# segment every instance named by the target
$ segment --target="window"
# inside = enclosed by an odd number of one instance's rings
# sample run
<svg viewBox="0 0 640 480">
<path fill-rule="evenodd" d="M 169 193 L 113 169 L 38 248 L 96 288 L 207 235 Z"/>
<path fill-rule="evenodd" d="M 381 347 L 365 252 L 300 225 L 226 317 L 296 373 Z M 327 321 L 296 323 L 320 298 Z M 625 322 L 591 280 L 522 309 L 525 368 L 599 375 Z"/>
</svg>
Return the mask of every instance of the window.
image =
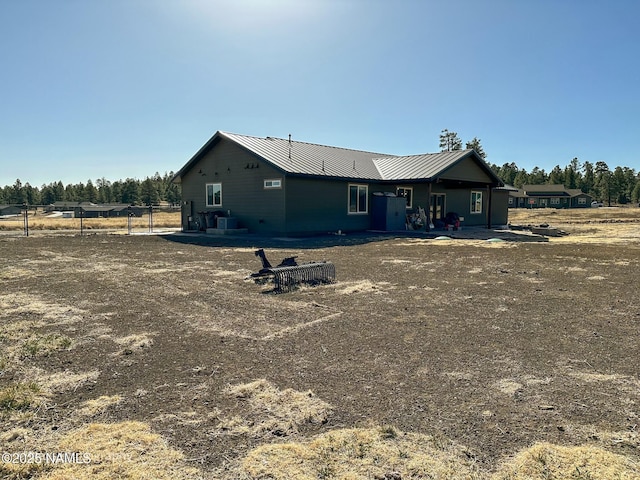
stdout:
<svg viewBox="0 0 640 480">
<path fill-rule="evenodd" d="M 206 184 L 206 207 L 218 207 L 222 206 L 222 188 L 221 183 L 214 183 L 210 184 Z"/>
<path fill-rule="evenodd" d="M 406 200 L 406 204 L 407 202 L 406 208 L 412 208 L 412 198 L 413 188 L 409 187 L 398 187 L 396 191 L 396 195 L 400 197 L 404 197 Z"/>
<path fill-rule="evenodd" d="M 475 214 L 483 213 L 482 212 L 482 192 L 476 191 L 472 191 L 471 194 L 471 204 L 470 213 Z"/>
<path fill-rule="evenodd" d="M 550 199 L 550 204 L 553 205 L 559 205 L 560 203 L 560 198 L 555 197 Z"/>
<path fill-rule="evenodd" d="M 264 182 L 264 188 L 267 189 L 278 189 L 282 187 L 281 179 L 265 179 Z"/>
<path fill-rule="evenodd" d="M 578 200 L 578 204 L 583 204 L 584 206 L 587 202 L 586 203 L 586 198 L 584 197 L 579 197 Z"/>
<path fill-rule="evenodd" d="M 348 213 L 353 213 L 351 214 L 359 213 L 359 214 L 368 212 L 368 185 L 360 185 L 350 184 L 349 186 Z"/>
</svg>

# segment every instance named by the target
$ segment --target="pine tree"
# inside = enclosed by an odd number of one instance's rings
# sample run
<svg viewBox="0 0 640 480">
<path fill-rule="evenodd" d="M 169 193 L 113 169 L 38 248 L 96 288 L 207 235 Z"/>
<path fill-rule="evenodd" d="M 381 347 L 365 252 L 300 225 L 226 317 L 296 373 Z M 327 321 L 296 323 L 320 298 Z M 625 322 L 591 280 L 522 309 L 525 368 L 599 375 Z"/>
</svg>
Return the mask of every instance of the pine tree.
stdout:
<svg viewBox="0 0 640 480">
<path fill-rule="evenodd" d="M 439 145 L 442 152 L 447 151 L 453 151 L 462 149 L 462 142 L 458 136 L 457 132 L 449 132 L 448 129 L 442 129 L 440 136 L 440 143 Z"/>
<path fill-rule="evenodd" d="M 481 140 L 476 137 L 475 136 L 472 140 L 467 142 L 466 144 L 466 148 L 475 150 L 476 152 L 483 160 L 486 159 L 486 154 L 481 144 Z"/>
</svg>

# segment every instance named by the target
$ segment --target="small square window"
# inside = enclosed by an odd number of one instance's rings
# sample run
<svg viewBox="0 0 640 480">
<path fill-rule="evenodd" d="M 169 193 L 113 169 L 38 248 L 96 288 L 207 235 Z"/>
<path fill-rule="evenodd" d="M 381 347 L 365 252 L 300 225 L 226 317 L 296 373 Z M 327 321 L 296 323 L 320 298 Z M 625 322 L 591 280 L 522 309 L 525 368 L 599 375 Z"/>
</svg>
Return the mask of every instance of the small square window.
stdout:
<svg viewBox="0 0 640 480">
<path fill-rule="evenodd" d="M 282 184 L 281 179 L 265 179 L 264 182 L 264 188 L 267 189 L 278 189 L 282 187 Z"/>
</svg>

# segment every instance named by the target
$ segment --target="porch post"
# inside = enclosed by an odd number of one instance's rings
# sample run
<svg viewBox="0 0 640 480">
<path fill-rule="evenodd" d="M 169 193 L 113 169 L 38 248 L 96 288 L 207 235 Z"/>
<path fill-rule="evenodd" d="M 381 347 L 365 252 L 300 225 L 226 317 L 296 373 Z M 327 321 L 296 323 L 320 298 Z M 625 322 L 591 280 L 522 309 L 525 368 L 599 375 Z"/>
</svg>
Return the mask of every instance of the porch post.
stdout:
<svg viewBox="0 0 640 480">
<path fill-rule="evenodd" d="M 431 204 L 432 188 L 432 184 L 430 181 L 428 184 L 427 197 L 425 213 L 426 215 L 426 220 L 425 231 L 428 232 L 430 231 L 431 215 Z"/>
<path fill-rule="evenodd" d="M 491 230 L 491 225 L 492 203 L 492 189 L 491 185 L 488 185 L 487 188 L 487 219 L 487 228 Z"/>
</svg>

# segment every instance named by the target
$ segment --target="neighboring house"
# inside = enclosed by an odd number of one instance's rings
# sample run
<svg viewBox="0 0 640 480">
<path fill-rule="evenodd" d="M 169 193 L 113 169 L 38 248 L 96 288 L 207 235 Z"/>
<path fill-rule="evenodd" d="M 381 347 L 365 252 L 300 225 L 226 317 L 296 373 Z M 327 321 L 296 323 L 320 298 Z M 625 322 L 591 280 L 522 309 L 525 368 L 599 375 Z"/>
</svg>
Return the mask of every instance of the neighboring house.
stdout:
<svg viewBox="0 0 640 480">
<path fill-rule="evenodd" d="M 174 176 L 173 181 L 182 185 L 182 227 L 185 232 L 218 226 L 211 223 L 217 216 L 232 217 L 225 224 L 245 228 L 252 232 L 287 235 L 370 230 L 375 217 L 373 197 L 381 192 L 406 198 L 405 215 L 416 211 L 420 207 L 429 213 L 432 223 L 444 219 L 447 213 L 454 212 L 464 219 L 462 225 L 507 225 L 508 191 L 498 189 L 504 185 L 475 151 L 467 150 L 408 156 L 396 156 L 307 143 L 270 137 L 263 138 L 227 133 L 218 131 Z"/>
<path fill-rule="evenodd" d="M 88 202 L 72 202 L 60 201 L 46 206 L 44 210 L 46 212 L 60 211 L 65 212 L 73 211 L 75 216 L 81 215 L 85 218 L 127 217 L 130 213 L 131 216 L 142 217 L 144 207 L 136 206 L 132 206 L 125 204 L 96 204 Z"/>
<path fill-rule="evenodd" d="M 57 201 L 43 208 L 46 213 L 54 211 L 72 211 L 77 214 L 80 210 L 82 205 L 80 202 L 70 201 Z M 90 203 L 85 203 L 85 205 L 90 205 Z"/>
<path fill-rule="evenodd" d="M 552 184 L 545 184 L 541 185 L 523 185 L 522 189 L 515 191 L 509 192 L 509 207 L 516 208 L 582 208 L 591 206 L 592 197 L 578 189 L 568 189 L 564 185 Z"/>
<path fill-rule="evenodd" d="M 11 216 L 20 214 L 22 212 L 22 208 L 20 206 L 12 205 L 0 205 L 0 216 Z"/>
</svg>

